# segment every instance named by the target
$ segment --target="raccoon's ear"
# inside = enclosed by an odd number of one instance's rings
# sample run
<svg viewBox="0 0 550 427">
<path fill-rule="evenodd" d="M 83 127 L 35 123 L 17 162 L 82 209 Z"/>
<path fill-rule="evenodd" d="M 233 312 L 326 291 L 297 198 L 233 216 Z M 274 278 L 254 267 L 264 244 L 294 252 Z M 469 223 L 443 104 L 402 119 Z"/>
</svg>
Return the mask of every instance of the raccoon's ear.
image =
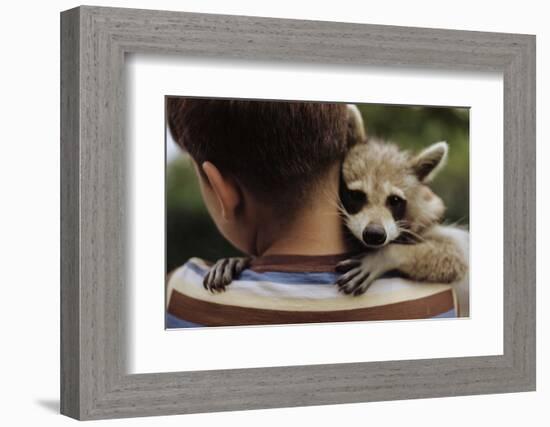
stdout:
<svg viewBox="0 0 550 427">
<path fill-rule="evenodd" d="M 445 165 L 449 150 L 447 142 L 441 141 L 443 142 L 438 142 L 431 145 L 425 149 L 412 159 L 412 163 L 411 165 L 414 173 L 421 182 L 426 183 L 432 180 L 443 166 Z"/>
<path fill-rule="evenodd" d="M 350 148 L 359 143 L 362 143 L 366 141 L 366 132 L 364 122 L 361 114 L 358 108 L 355 104 L 347 104 L 347 147 Z"/>
</svg>

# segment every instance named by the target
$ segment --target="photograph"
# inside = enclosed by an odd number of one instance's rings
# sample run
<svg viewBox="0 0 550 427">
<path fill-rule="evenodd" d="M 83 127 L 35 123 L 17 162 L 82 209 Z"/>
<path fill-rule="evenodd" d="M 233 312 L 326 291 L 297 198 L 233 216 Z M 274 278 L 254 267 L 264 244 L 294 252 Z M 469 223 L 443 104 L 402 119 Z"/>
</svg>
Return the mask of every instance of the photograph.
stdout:
<svg viewBox="0 0 550 427">
<path fill-rule="evenodd" d="M 307 323 L 469 318 L 469 267 L 469 130 L 470 112 L 468 107 L 454 107 L 281 100 L 206 98 L 166 95 L 165 100 L 165 243 L 166 265 L 165 296 L 165 329 L 227 326 L 283 325 Z"/>
</svg>

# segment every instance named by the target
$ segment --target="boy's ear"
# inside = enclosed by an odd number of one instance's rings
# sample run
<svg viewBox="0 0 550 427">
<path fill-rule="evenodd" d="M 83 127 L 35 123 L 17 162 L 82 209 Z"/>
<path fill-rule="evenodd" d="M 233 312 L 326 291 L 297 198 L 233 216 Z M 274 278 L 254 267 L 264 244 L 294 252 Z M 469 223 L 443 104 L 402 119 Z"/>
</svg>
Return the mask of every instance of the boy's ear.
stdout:
<svg viewBox="0 0 550 427">
<path fill-rule="evenodd" d="M 432 144 L 413 158 L 411 166 L 415 175 L 416 175 L 420 182 L 426 183 L 432 180 L 446 163 L 449 149 L 447 143 L 443 141 Z"/>
<path fill-rule="evenodd" d="M 234 219 L 237 209 L 241 202 L 241 192 L 236 181 L 230 177 L 224 177 L 213 163 L 206 161 L 201 166 L 204 173 L 209 182 L 211 187 L 217 198 L 221 212 L 222 219 L 229 220 Z"/>
</svg>

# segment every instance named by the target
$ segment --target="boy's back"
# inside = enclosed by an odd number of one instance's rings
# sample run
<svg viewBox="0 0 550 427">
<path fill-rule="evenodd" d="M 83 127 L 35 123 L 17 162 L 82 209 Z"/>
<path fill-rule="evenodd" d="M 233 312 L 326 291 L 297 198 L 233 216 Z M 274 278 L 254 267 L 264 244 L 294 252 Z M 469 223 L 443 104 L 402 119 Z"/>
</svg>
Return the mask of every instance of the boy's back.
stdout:
<svg viewBox="0 0 550 427">
<path fill-rule="evenodd" d="M 376 281 L 366 295 L 352 297 L 340 293 L 334 284 L 339 276 L 334 271 L 335 264 L 347 258 L 349 254 L 336 255 L 307 256 L 295 255 L 275 255 L 256 258 L 224 292 L 214 294 L 204 289 L 203 280 L 211 265 L 198 258 L 193 258 L 172 273 L 168 282 L 166 328 L 181 328 L 207 326 L 224 326 L 310 323 L 379 320 L 390 320 L 457 317 L 458 309 L 455 294 L 451 285 L 417 283 L 398 277 L 387 277 Z"/>
</svg>

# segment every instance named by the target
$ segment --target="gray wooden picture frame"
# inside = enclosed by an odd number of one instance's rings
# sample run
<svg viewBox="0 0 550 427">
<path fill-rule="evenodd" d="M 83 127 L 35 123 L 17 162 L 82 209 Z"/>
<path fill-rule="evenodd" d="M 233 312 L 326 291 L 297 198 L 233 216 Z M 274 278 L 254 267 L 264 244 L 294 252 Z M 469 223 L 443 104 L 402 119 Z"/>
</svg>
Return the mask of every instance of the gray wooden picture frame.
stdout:
<svg viewBox="0 0 550 427">
<path fill-rule="evenodd" d="M 535 36 L 525 35 L 293 20 L 81 6 L 61 13 L 61 413 L 79 419 L 93 419 L 300 406 L 535 390 Z M 125 284 L 128 266 L 126 256 L 126 184 L 124 124 L 124 62 L 126 53 L 176 54 L 185 56 L 285 61 L 351 66 L 376 65 L 456 70 L 486 70 L 504 73 L 504 318 L 503 355 L 493 356 L 296 366 L 128 375 L 126 369 Z"/>
</svg>

